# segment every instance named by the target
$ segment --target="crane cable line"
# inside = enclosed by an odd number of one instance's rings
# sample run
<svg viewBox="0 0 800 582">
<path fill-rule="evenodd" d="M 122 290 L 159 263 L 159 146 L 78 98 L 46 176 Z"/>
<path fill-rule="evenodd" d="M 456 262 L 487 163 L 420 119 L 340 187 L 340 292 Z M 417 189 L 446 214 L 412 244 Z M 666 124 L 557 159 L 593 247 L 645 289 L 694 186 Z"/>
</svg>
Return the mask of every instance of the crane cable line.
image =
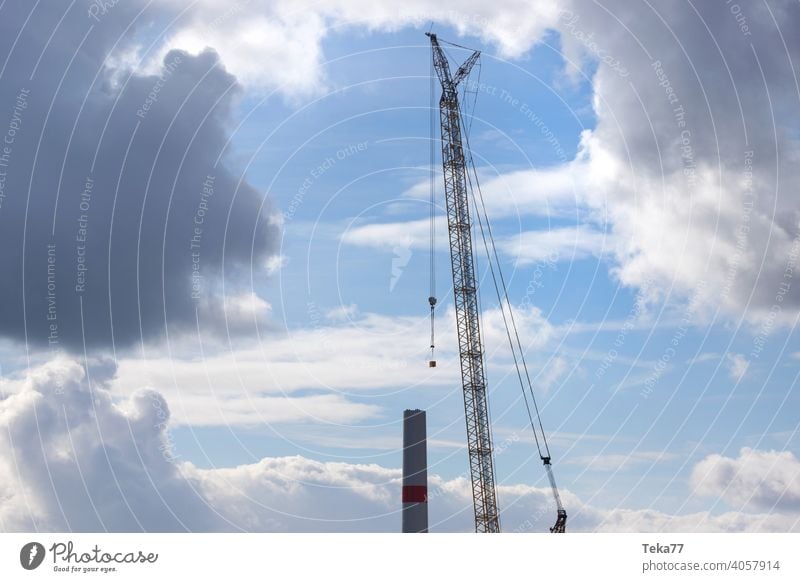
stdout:
<svg viewBox="0 0 800 582">
<path fill-rule="evenodd" d="M 521 389 L 525 406 L 539 455 L 541 459 L 550 458 L 550 452 L 524 354 L 499 259 L 474 160 L 470 143 L 472 119 L 468 124 L 464 117 L 464 112 L 459 112 L 470 170 L 467 175 L 471 196 L 475 207 L 483 243 L 511 352 Z M 432 59 L 430 78 L 430 247 L 429 263 L 430 269 L 430 290 L 429 301 L 431 312 L 431 363 L 435 362 L 434 357 L 434 309 L 436 300 L 435 295 L 435 171 L 435 90 L 434 81 L 435 71 Z M 466 95 L 470 74 L 463 85 L 462 102 L 467 104 Z M 472 115 L 473 119 L 477 101 L 477 92 L 475 90 L 472 105 Z M 459 48 L 470 50 L 460 45 L 442 40 L 441 42 Z M 533 405 L 532 410 L 526 391 L 526 383 Z M 509 314 L 507 318 L 504 305 L 508 306 Z M 480 65 L 478 71 L 478 83 L 480 76 Z M 478 199 L 474 196 L 477 189 Z M 540 443 L 539 431 L 542 437 Z"/>
<path fill-rule="evenodd" d="M 506 332 L 520 383 L 520 385 L 540 458 L 543 462 L 557 508 L 557 521 L 550 529 L 551 533 L 562 533 L 566 532 L 567 513 L 564 509 L 552 470 L 550 451 L 532 384 L 508 292 L 487 212 L 469 139 L 469 130 L 472 124 L 467 125 L 464 119 L 463 112 L 459 111 L 460 122 L 465 131 L 464 139 L 467 151 L 468 163 L 472 173 L 466 172 L 471 196 L 475 207 L 486 253 Z M 527 398 L 523 381 L 505 313 L 506 306 L 508 310 L 520 361 L 522 362 L 529 393 L 534 407 L 544 447 L 544 455 L 542 452 Z M 502 288 L 502 296 L 494 270 L 496 264 Z M 487 230 L 492 250 L 490 254 L 486 234 Z M 478 206 L 475 194 L 477 190 L 480 207 Z M 471 183 L 474 175 L 475 184 Z M 483 224 L 484 220 L 486 224 L 485 231 Z"/>
<path fill-rule="evenodd" d="M 522 345 L 507 288 L 482 192 L 470 142 L 470 132 L 471 122 L 468 126 L 462 114 L 461 124 L 465 128 L 464 137 L 470 170 L 467 174 L 471 196 L 473 200 L 490 271 L 516 370 L 538 451 L 541 459 L 550 458 L 550 452 L 539 409 L 523 350 Z M 533 406 L 532 412 L 526 391 L 526 384 Z M 537 430 L 538 423 L 538 433 L 541 433 L 541 445 Z M 533 413 L 535 411 L 536 421 L 534 421 Z M 507 307 L 508 317 L 505 311 Z"/>
<path fill-rule="evenodd" d="M 428 300 L 430 308 L 430 347 L 431 353 L 429 364 L 431 368 L 436 366 L 435 351 L 435 307 L 437 302 L 436 295 L 435 251 L 436 237 L 435 221 L 436 216 L 435 175 L 434 167 L 435 163 L 435 71 L 433 60 L 431 58 L 430 81 L 430 104 L 429 108 L 430 114 L 430 145 L 429 186 L 430 190 L 429 195 L 430 218 L 429 231 L 430 238 L 429 261 L 429 296 Z"/>
<path fill-rule="evenodd" d="M 566 528 L 567 514 L 562 503 L 552 470 L 550 450 L 530 377 L 506 284 L 484 200 L 469 138 L 472 121 L 467 125 L 462 111 L 459 111 L 460 122 L 464 130 L 464 140 L 467 152 L 467 164 L 472 172 L 466 172 L 471 197 L 475 206 L 482 237 L 507 336 L 512 353 L 523 397 L 540 458 L 543 462 L 557 507 L 557 521 L 550 531 L 554 533 L 564 533 Z M 518 361 L 522 362 L 525 378 L 538 423 L 544 449 L 543 454 L 529 405 Z M 519 356 L 518 360 L 505 312 L 507 307 Z M 494 268 L 496 264 L 501 285 L 499 287 Z M 490 254 L 486 232 L 493 251 Z M 480 208 L 475 197 L 476 190 L 480 201 Z M 478 100 L 476 91 L 474 100 Z M 474 175 L 475 184 L 471 183 Z M 487 226 L 484 230 L 484 220 Z"/>
<path fill-rule="evenodd" d="M 551 456 L 538 405 L 533 389 L 518 330 L 490 224 L 470 143 L 470 136 L 477 100 L 477 89 L 473 98 L 469 124 L 465 118 L 463 110 L 459 112 L 470 170 L 467 174 L 471 197 L 475 206 L 482 239 L 505 329 L 520 384 L 527 413 L 541 460 Z M 435 163 L 434 77 L 435 71 L 432 59 L 431 63 L 430 112 L 430 258 L 431 341 L 432 359 L 434 347 L 435 253 L 435 177 L 433 168 Z M 462 93 L 462 103 L 467 104 L 466 96 L 472 71 L 464 82 Z M 468 47 L 440 39 L 440 43 L 471 51 Z M 479 84 L 481 68 L 479 59 L 477 63 Z M 532 411 L 526 391 L 526 384 L 533 406 Z M 509 312 L 507 317 L 505 311 L 506 305 Z M 446 51 L 447 58 L 452 59 Z M 537 418 L 534 422 L 534 411 Z M 538 434 L 541 433 L 541 444 Z"/>
</svg>

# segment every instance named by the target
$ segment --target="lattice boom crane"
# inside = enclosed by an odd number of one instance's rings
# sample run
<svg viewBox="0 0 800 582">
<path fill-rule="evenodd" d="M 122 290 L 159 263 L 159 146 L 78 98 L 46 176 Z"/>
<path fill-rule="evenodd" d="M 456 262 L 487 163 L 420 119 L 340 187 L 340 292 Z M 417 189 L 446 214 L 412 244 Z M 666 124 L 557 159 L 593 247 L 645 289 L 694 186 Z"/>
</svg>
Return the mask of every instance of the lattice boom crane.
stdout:
<svg viewBox="0 0 800 582">
<path fill-rule="evenodd" d="M 466 78 L 480 55 L 477 50 L 451 75 L 448 61 L 441 48 L 435 34 L 427 32 L 432 45 L 434 66 L 441 83 L 440 116 L 442 139 L 442 156 L 456 318 L 467 432 L 467 436 L 476 532 L 500 532 L 493 460 L 492 438 L 489 418 L 477 292 L 465 160 L 462 141 L 458 91 L 458 84 Z"/>
<path fill-rule="evenodd" d="M 439 103 L 443 173 L 457 330 L 466 422 L 466 427 L 476 532 L 499 532 L 500 528 L 493 457 L 493 450 L 488 403 L 484 353 L 480 325 L 480 316 L 473 244 L 467 166 L 462 135 L 462 118 L 458 96 L 459 85 L 467 78 L 481 55 L 479 51 L 474 52 L 451 74 L 449 62 L 435 33 L 428 32 L 432 49 L 433 66 L 440 82 L 442 91 Z M 561 533 L 565 531 L 567 514 L 562 505 L 551 469 L 549 449 L 542 429 L 544 449 L 540 448 L 539 453 L 548 475 L 557 506 L 557 520 L 550 532 Z M 521 358 L 522 348 L 509 303 L 508 307 Z M 437 301 L 432 292 L 429 299 L 433 321 L 433 309 Z M 533 393 L 526 367 L 525 372 L 532 399 Z M 478 214 L 479 224 L 486 243 L 483 225 Z M 536 428 L 531 415 L 531 423 L 536 436 Z M 433 214 L 431 221 L 433 249 Z M 521 385 L 523 377 L 518 366 Z M 510 332 L 509 340 L 515 350 Z M 503 317 L 509 331 L 504 310 Z M 431 367 L 435 366 L 435 360 L 431 360 Z M 503 280 L 503 292 L 507 295 Z M 498 288 L 498 298 L 502 301 Z"/>
</svg>

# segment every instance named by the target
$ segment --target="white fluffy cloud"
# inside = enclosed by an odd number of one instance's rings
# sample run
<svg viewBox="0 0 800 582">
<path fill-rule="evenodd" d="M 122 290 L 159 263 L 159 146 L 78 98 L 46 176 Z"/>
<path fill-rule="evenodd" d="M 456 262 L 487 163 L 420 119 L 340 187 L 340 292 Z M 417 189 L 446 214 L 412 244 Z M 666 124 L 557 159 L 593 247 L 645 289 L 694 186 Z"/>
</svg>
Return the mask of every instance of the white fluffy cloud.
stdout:
<svg viewBox="0 0 800 582">
<path fill-rule="evenodd" d="M 245 0 L 234 4 L 220 0 L 202 0 L 193 4 L 176 26 L 165 45 L 155 52 L 158 58 L 171 48 L 178 48 L 195 54 L 209 46 L 219 52 L 228 69 L 243 82 L 254 88 L 277 89 L 290 96 L 307 95 L 323 88 L 327 83 L 322 46 L 324 38 L 353 30 L 394 31 L 406 26 L 423 26 L 430 22 L 453 26 L 462 34 L 470 34 L 496 46 L 504 57 L 518 57 L 527 51 L 557 21 L 558 11 L 556 3 L 532 4 L 523 0 L 505 0 L 503 9 L 478 1 L 449 0 L 435 3 L 424 0 L 410 0 L 399 4 L 386 0 L 336 0 L 323 2 L 278 0 Z M 186 6 L 176 0 L 161 0 L 167 5 Z"/>
<path fill-rule="evenodd" d="M 800 202 L 792 193 L 797 180 L 797 143 L 795 132 L 788 130 L 799 100 L 793 64 L 800 60 L 800 45 L 794 32 L 800 20 L 797 4 L 784 1 L 741 6 L 749 32 L 745 33 L 727 6 L 714 3 L 656 5 L 614 1 L 599 4 L 574 0 L 559 25 L 565 53 L 576 61 L 613 57 L 625 70 L 601 62 L 592 78 L 597 127 L 584 133 L 580 158 L 587 165 L 587 202 L 605 210 L 621 245 L 616 251 L 617 275 L 624 284 L 644 288 L 662 298 L 670 289 L 676 298 L 694 296 L 709 307 L 756 320 L 775 310 L 772 321 L 795 316 L 800 305 L 800 287 L 792 284 L 800 248 Z"/>
<path fill-rule="evenodd" d="M 151 389 L 138 391 L 122 406 L 115 405 L 105 387 L 108 377 L 94 377 L 90 383 L 82 367 L 72 360 L 55 360 L 29 374 L 22 391 L 0 401 L 0 469 L 2 494 L 0 498 L 0 523 L 6 531 L 63 530 L 90 531 L 150 531 L 218 528 L 218 520 L 190 482 L 180 478 L 178 467 L 169 459 L 166 432 L 170 409 L 162 396 Z"/>
<path fill-rule="evenodd" d="M 107 388 L 111 367 L 90 368 L 89 376 L 76 362 L 59 358 L 30 373 L 21 391 L 0 401 L 0 529 L 7 531 L 184 531 L 397 531 L 399 524 L 400 470 L 372 464 L 315 461 L 299 456 L 263 459 L 256 463 L 228 468 L 201 469 L 173 458 L 169 439 L 170 409 L 164 398 L 154 390 L 139 390 L 122 403 L 115 405 Z M 739 461 L 710 458 L 697 466 L 692 481 L 714 485 L 699 485 L 701 495 L 726 487 L 734 503 L 751 504 L 744 499 L 753 484 L 759 492 L 752 506 L 763 513 L 696 514 L 673 516 L 652 510 L 600 509 L 588 506 L 567 490 L 562 494 L 571 514 L 572 531 L 789 531 L 798 528 L 797 459 L 788 454 L 745 451 Z M 503 483 L 499 489 L 505 531 L 546 531 L 554 515 L 549 489 Z M 470 487 L 465 477 L 447 480 L 433 474 L 430 479 L 431 526 L 434 531 L 469 531 L 472 525 Z M 761 481 L 733 480 L 737 487 L 730 488 L 728 461 L 763 477 Z"/>
<path fill-rule="evenodd" d="M 761 451 L 745 447 L 741 449 L 738 457 L 734 458 L 711 454 L 695 466 L 691 479 L 693 485 L 698 494 L 723 500 L 732 508 L 738 510 L 792 512 L 800 520 L 800 460 L 790 451 Z"/>
</svg>

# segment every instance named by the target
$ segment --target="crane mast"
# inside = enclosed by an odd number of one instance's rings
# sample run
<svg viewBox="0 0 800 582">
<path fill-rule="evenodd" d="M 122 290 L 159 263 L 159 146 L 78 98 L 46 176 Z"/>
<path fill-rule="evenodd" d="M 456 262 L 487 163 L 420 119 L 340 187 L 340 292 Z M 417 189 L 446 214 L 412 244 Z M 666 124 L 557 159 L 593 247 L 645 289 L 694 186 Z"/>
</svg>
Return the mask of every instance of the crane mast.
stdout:
<svg viewBox="0 0 800 582">
<path fill-rule="evenodd" d="M 432 62 L 442 89 L 439 104 L 443 171 L 459 352 L 465 411 L 467 438 L 476 532 L 500 532 L 485 370 L 485 361 L 480 326 L 478 287 L 476 278 L 468 184 L 468 167 L 462 139 L 462 118 L 458 95 L 458 85 L 468 77 L 481 53 L 475 50 L 452 75 L 449 62 L 435 33 L 428 32 L 432 50 Z M 558 491 L 552 469 L 550 453 L 520 340 L 487 217 L 482 221 L 480 212 L 485 210 L 476 173 L 475 186 L 481 201 L 481 207 L 476 209 L 481 233 L 488 255 L 489 251 L 484 224 L 488 232 L 497 265 L 490 267 L 503 314 L 503 318 L 537 447 L 550 483 L 557 510 L 556 523 L 549 530 L 554 533 L 565 533 L 567 516 Z M 431 349 L 433 357 L 433 312 L 436 302 L 432 284 L 430 301 L 431 311 Z M 431 180 L 431 253 L 434 245 L 433 200 L 433 174 Z M 541 439 L 537 435 L 537 428 L 526 393 L 526 387 L 530 396 Z M 495 275 L 495 268 L 499 276 L 500 286 Z M 436 367 L 433 358 L 429 365 Z M 430 266 L 433 273 L 433 258 Z"/>
<path fill-rule="evenodd" d="M 430 39 L 433 53 L 433 64 L 442 87 L 440 110 L 442 157 L 455 308 L 466 422 L 466 427 L 476 532 L 500 532 L 493 457 L 493 450 L 488 405 L 484 355 L 481 336 L 477 284 L 475 273 L 465 156 L 462 141 L 458 86 L 468 75 L 480 55 L 479 51 L 474 52 L 451 76 L 449 64 L 435 34 L 426 32 Z"/>
</svg>

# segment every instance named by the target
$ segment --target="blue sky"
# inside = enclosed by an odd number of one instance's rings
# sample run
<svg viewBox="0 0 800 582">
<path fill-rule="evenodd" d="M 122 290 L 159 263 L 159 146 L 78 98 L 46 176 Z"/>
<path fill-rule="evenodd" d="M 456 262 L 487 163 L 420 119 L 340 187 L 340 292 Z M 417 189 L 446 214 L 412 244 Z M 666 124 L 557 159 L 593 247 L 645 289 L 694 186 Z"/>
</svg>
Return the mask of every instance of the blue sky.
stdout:
<svg viewBox="0 0 800 582">
<path fill-rule="evenodd" d="M 165 0 L 116 6 L 96 22 L 76 7 L 29 16 L 23 3 L 8 5 L 4 27 L 20 31 L 20 47 L 1 45 L 8 56 L 0 102 L 12 114 L 19 87 L 32 87 L 0 211 L 0 267 L 12 275 L 2 284 L 0 414 L 10 436 L 0 444 L 12 502 L 0 510 L 0 529 L 262 529 L 269 530 L 394 529 L 403 409 L 427 409 L 431 487 L 450 492 L 434 511 L 442 529 L 469 529 L 464 426 L 438 147 L 435 163 L 437 198 L 437 369 L 428 369 L 430 44 L 424 34 L 434 20 L 439 37 L 483 51 L 470 82 L 470 143 L 551 448 L 556 475 L 579 529 L 796 530 L 800 474 L 797 431 L 800 289 L 793 281 L 800 245 L 800 207 L 792 194 L 799 149 L 791 120 L 800 97 L 794 75 L 796 8 L 780 1 L 749 9 L 748 22 L 759 35 L 745 35 L 724 7 L 653 6 L 573 1 L 531 7 L 515 0 L 477 6 L 336 2 L 303 5 L 267 0 L 235 4 L 206 0 L 189 6 Z M 476 240 L 498 479 L 510 529 L 552 506 L 511 362 L 483 247 Z M 88 292 L 72 292 L 74 194 L 89 174 L 99 186 L 89 212 Z M 60 345 L 43 343 L 46 279 L 41 245 L 58 242 L 57 289 Z M 190 236 L 203 182 L 212 174 L 216 183 L 202 230 L 200 299 L 189 297 Z M 60 496 L 80 483 L 92 499 L 113 499 L 87 519 L 85 499 L 66 511 Z M 42 444 L 30 468 L 13 465 L 32 426 Z M 151 495 L 127 493 L 153 488 L 176 521 L 160 521 Z M 33 489 L 42 508 L 31 511 L 25 487 Z M 58 444 L 82 430 L 71 452 Z M 145 117 L 135 113 L 149 97 L 153 105 Z M 53 488 L 30 485 L 46 473 Z M 447 48 L 458 63 L 470 52 Z M 98 168 L 83 167 L 100 150 Z M 182 502 L 187 496 L 210 511 Z"/>
<path fill-rule="evenodd" d="M 668 511 L 699 509 L 700 502 L 692 502 L 684 475 L 709 452 L 734 453 L 743 446 L 787 447 L 797 421 L 791 413 L 796 398 L 784 399 L 796 376 L 791 334 L 783 329 L 771 336 L 765 353 L 741 380 L 731 377 L 729 354 L 747 354 L 753 347 L 748 327 L 734 328 L 729 320 L 700 322 L 696 315 L 681 333 L 683 310 L 665 303 L 648 307 L 650 317 L 626 332 L 626 319 L 635 312 L 636 290 L 619 284 L 609 257 L 586 256 L 570 261 L 568 245 L 563 259 L 518 266 L 510 255 L 503 256 L 512 302 L 522 302 L 531 280 L 536 280 L 533 304 L 552 325 L 567 330 L 527 354 L 543 376 L 559 356 L 567 363 L 547 392 L 540 390 L 546 428 L 556 435 L 554 449 L 559 479 L 571 491 L 613 503 L 624 501 Z M 245 99 L 237 110 L 248 118 L 233 138 L 235 151 L 253 183 L 273 196 L 279 209 L 294 209 L 284 228 L 282 252 L 287 261 L 278 278 L 258 289 L 274 306 L 280 323 L 288 329 L 314 327 L 313 313 L 354 305 L 361 312 L 424 318 L 427 312 L 428 258 L 424 249 L 413 250 L 393 287 L 392 264 L 400 259 L 391 247 L 367 249 L 341 243 L 344 231 L 358 225 L 426 219 L 427 201 L 407 198 L 410 185 L 428 180 L 429 44 L 418 28 L 391 34 L 332 35 L 325 43 L 327 92 L 302 105 L 259 96 Z M 560 154 L 525 114 L 529 110 L 546 119 L 569 161 L 577 156 L 581 130 L 594 128 L 591 84 L 566 80 L 556 36 L 511 63 L 488 50 L 484 52 L 471 144 L 487 176 L 561 164 Z M 421 385 L 380 394 L 353 394 L 353 400 L 380 404 L 381 415 L 357 426 L 273 429 L 179 429 L 175 434 L 178 453 L 202 466 L 249 462 L 266 455 L 293 454 L 299 450 L 311 456 L 399 466 L 399 451 L 371 448 L 372 438 L 399 439 L 401 409 L 420 406 L 429 410 L 430 433 L 448 445 L 431 449 L 431 466 L 444 476 L 455 477 L 466 469 L 466 452 L 452 448 L 464 441 L 460 387 L 438 382 L 434 373 Z M 511 442 L 497 460 L 500 481 L 545 484 L 513 375 L 490 372 L 496 443 Z M 576 206 L 570 214 L 513 215 L 491 221 L 498 237 L 512 237 L 523 230 L 581 225 L 585 209 Z M 677 333 L 683 337 L 648 398 L 641 392 Z M 437 249 L 437 274 L 442 297 L 450 283 L 448 249 Z M 497 306 L 481 250 L 484 307 Z M 418 332 L 419 356 L 411 365 L 426 366 L 427 337 L 423 327 Z M 313 175 L 327 158 L 335 161 L 318 179 Z M 442 38 L 458 38 L 455 31 L 439 26 Z M 507 345 L 486 345 L 489 352 L 506 352 Z M 341 435 L 348 435 L 348 449 L 335 445 Z M 462 41 L 480 47 L 480 40 L 468 37 Z M 342 325 L 358 326 L 358 314 Z M 461 60 L 469 53 L 451 50 Z"/>
</svg>

